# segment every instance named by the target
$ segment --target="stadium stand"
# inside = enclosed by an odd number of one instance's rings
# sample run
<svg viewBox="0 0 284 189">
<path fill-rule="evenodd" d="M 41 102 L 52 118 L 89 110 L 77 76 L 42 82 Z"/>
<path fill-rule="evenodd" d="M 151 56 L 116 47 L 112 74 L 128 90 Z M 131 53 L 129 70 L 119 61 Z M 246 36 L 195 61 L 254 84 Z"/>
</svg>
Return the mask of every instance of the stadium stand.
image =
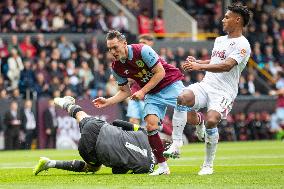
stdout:
<svg viewBox="0 0 284 189">
<path fill-rule="evenodd" d="M 81 1 L 75 0 L 64 3 L 60 1 L 50 1 L 47 5 L 46 1 L 19 1 L 7 0 L 0 3 L 0 11 L 2 15 L 0 22 L 0 33 L 14 34 L 0 40 L 0 59 L 1 65 L 0 88 L 0 99 L 31 99 L 36 100 L 42 97 L 52 97 L 60 95 L 71 95 L 81 99 L 92 99 L 98 96 L 112 95 L 117 88 L 112 77 L 110 68 L 111 58 L 110 54 L 104 50 L 103 44 L 97 39 L 95 34 L 91 40 L 75 40 L 65 37 L 65 33 L 89 33 L 94 34 L 103 33 L 112 28 L 112 19 L 117 15 L 112 15 L 96 1 Z M 251 66 L 247 67 L 242 76 L 239 87 L 239 95 L 259 96 L 268 94 L 269 90 L 277 88 L 275 84 L 284 81 L 283 73 L 284 65 L 284 2 L 276 1 L 243 1 L 254 13 L 252 21 L 246 32 L 253 51 L 252 58 L 256 63 L 258 69 L 269 73 L 272 77 L 272 82 Z M 270 112 L 261 111 L 250 114 L 234 113 L 229 120 L 220 124 L 221 140 L 242 140 L 271 139 L 273 132 L 270 126 Z M 198 21 L 199 32 L 213 32 L 221 34 L 222 1 L 218 0 L 197 0 L 193 1 L 175 1 Z M 175 49 L 164 47 L 155 50 L 169 63 L 179 67 L 189 54 L 202 59 L 207 59 L 211 56 L 208 48 L 195 49 L 191 47 L 187 49 L 181 46 Z M 185 73 L 184 84 L 188 85 L 202 79 L 204 72 Z M 138 7 L 139 1 L 120 1 L 137 15 L 141 13 Z M 57 38 L 45 38 L 49 32 L 61 36 Z M 25 37 L 19 39 L 15 33 L 21 34 Z M 28 33 L 35 33 L 32 37 Z"/>
</svg>

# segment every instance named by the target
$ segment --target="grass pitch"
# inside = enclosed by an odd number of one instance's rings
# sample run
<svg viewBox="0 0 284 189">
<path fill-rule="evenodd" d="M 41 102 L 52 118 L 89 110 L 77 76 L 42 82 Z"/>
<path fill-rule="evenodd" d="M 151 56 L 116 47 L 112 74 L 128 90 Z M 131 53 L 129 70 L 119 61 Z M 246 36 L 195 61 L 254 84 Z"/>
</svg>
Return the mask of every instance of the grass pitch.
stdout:
<svg viewBox="0 0 284 189">
<path fill-rule="evenodd" d="M 74 188 L 78 189 L 101 188 L 188 188 L 264 188 L 284 188 L 284 142 L 276 141 L 263 141 L 261 142 L 251 142 L 219 143 L 214 169 L 215 173 L 209 176 L 198 176 L 197 173 L 203 161 L 204 153 L 204 145 L 200 143 L 198 144 L 191 144 L 183 147 L 182 158 L 175 160 L 171 160 L 168 162 L 171 168 L 171 175 L 156 176 L 156 177 L 146 175 L 112 175 L 110 169 L 105 167 L 95 174 L 76 173 L 61 170 L 51 169 L 47 172 L 43 172 L 36 176 L 32 175 L 32 169 L 37 163 L 40 156 L 45 156 L 52 159 L 65 160 L 81 159 L 77 151 L 69 150 L 60 151 L 56 150 L 15 151 L 10 151 L 0 152 L 0 188 L 7 189 L 11 188 L 15 189 L 22 188 L 32 189 L 51 188 Z"/>
</svg>

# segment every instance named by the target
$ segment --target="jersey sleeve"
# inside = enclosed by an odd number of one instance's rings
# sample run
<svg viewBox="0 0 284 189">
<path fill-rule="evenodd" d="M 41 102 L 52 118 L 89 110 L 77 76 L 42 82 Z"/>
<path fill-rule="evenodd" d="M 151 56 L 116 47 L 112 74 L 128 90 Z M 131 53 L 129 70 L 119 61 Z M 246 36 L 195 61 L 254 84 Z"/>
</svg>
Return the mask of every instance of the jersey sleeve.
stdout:
<svg viewBox="0 0 284 189">
<path fill-rule="evenodd" d="M 233 58 L 231 59 L 237 60 L 235 61 L 239 64 L 250 57 L 251 50 L 249 44 L 241 44 L 237 45 L 233 51 L 228 57 Z"/>
<path fill-rule="evenodd" d="M 112 73 L 114 77 L 115 78 L 118 85 L 121 86 L 122 86 L 128 83 L 128 82 L 127 78 L 122 77 L 118 75 L 115 71 L 112 71 Z"/>
<path fill-rule="evenodd" d="M 149 68 L 153 68 L 158 62 L 159 58 L 159 56 L 150 46 L 146 45 L 144 45 L 141 50 L 141 55 L 143 60 Z"/>
</svg>

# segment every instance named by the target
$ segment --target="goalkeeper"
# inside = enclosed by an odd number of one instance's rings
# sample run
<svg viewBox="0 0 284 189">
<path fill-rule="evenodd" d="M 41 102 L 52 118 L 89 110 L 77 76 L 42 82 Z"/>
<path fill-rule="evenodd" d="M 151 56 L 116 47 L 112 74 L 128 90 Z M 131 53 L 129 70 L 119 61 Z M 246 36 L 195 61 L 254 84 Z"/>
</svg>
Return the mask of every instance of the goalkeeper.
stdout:
<svg viewBox="0 0 284 189">
<path fill-rule="evenodd" d="M 99 170 L 102 165 L 112 168 L 112 173 L 117 174 L 124 174 L 130 171 L 135 174 L 146 173 L 151 173 L 154 169 L 155 163 L 156 163 L 154 155 L 148 142 L 147 136 L 139 126 L 136 126 L 130 123 L 119 120 L 115 121 L 112 125 L 104 121 L 88 115 L 83 111 L 81 107 L 75 104 L 75 98 L 68 96 L 61 98 L 55 98 L 54 103 L 68 112 L 70 116 L 75 117 L 79 124 L 81 136 L 78 146 L 78 150 L 80 155 L 84 161 L 75 160 L 69 161 L 51 160 L 45 157 L 41 157 L 33 172 L 36 176 L 40 172 L 50 168 L 54 168 L 78 172 L 95 172 Z"/>
</svg>

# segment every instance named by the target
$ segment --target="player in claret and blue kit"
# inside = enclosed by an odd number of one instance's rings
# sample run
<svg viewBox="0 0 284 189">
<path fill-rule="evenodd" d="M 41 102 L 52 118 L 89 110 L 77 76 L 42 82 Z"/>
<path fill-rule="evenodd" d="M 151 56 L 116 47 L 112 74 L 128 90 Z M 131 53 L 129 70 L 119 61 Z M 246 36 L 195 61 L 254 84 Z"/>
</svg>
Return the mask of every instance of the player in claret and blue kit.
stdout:
<svg viewBox="0 0 284 189">
<path fill-rule="evenodd" d="M 164 61 L 151 47 L 143 44 L 136 44 L 128 45 L 124 35 L 123 35 L 118 31 L 110 31 L 106 36 L 108 50 L 113 55 L 114 59 L 112 64 L 113 74 L 116 79 L 120 89 L 118 93 L 112 97 L 108 98 L 99 97 L 93 101 L 95 107 L 102 108 L 122 101 L 129 97 L 134 100 L 141 100 L 144 98 L 145 105 L 144 110 L 144 118 L 145 119 L 149 142 L 156 157 L 159 167 L 152 175 L 170 174 L 169 168 L 163 155 L 164 149 L 163 145 L 158 133 L 159 124 L 165 115 L 167 106 L 171 106 L 176 107 L 177 98 L 184 88 L 182 81 L 183 75 L 180 70 Z M 173 146 L 182 146 L 182 132 L 186 123 L 187 115 L 187 109 L 179 109 L 175 108 L 173 118 Z M 139 90 L 132 95 L 128 83 L 128 78 L 135 80 L 142 89 Z M 179 155 L 177 150 L 168 157 L 173 157 Z"/>
</svg>

